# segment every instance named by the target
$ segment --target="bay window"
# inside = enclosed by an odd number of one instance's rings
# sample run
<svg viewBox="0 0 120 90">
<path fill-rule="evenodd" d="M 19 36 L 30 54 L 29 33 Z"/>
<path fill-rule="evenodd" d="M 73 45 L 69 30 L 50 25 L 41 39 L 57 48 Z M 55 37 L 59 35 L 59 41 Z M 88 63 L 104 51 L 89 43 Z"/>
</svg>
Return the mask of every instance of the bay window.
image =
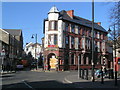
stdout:
<svg viewBox="0 0 120 90">
<path fill-rule="evenodd" d="M 49 25 L 50 30 L 57 30 L 58 28 L 57 29 L 58 25 L 57 26 L 58 22 L 56 21 L 51 21 L 50 20 Z"/>
</svg>

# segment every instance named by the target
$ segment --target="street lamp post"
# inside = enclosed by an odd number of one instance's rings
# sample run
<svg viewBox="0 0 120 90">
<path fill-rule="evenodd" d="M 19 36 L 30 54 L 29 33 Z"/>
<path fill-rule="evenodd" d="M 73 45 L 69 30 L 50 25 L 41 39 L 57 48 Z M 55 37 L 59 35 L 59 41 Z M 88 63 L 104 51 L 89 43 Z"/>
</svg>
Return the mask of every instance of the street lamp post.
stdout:
<svg viewBox="0 0 120 90">
<path fill-rule="evenodd" d="M 37 34 L 33 34 L 31 38 L 34 38 L 35 35 L 35 40 L 36 44 L 35 49 L 35 60 L 36 58 L 37 60 L 37 70 L 38 68 L 38 59 L 36 57 L 36 53 L 37 45 Z"/>
<path fill-rule="evenodd" d="M 114 64 L 115 76 L 115 86 L 117 86 L 117 66 L 116 53 L 116 41 L 115 34 L 116 36 L 115 29 L 115 23 L 114 25 L 114 48 L 113 46 L 114 50 L 114 57 L 113 61 L 114 59 Z M 108 33 L 109 32 L 111 31 L 109 27 Z"/>
<path fill-rule="evenodd" d="M 92 0 L 92 82 L 96 81 L 94 79 L 94 0 Z"/>
</svg>

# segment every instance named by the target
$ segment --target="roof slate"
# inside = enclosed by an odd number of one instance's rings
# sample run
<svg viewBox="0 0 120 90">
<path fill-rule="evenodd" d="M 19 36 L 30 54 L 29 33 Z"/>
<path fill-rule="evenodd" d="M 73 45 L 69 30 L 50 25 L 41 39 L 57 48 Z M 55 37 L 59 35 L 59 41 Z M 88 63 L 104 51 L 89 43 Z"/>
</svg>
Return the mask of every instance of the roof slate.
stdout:
<svg viewBox="0 0 120 90">
<path fill-rule="evenodd" d="M 20 36 L 22 34 L 22 30 L 20 29 L 3 29 L 12 35 L 16 36 Z"/>
<path fill-rule="evenodd" d="M 59 18 L 60 19 L 67 20 L 68 21 L 79 24 L 80 25 L 86 26 L 92 28 L 92 21 L 86 19 L 76 16 L 75 16 L 72 18 L 67 14 L 65 10 L 61 10 L 63 11 L 60 11 L 59 15 L 60 13 Z M 94 28 L 96 29 L 107 33 L 107 31 L 101 26 L 96 23 L 94 23 Z"/>
</svg>

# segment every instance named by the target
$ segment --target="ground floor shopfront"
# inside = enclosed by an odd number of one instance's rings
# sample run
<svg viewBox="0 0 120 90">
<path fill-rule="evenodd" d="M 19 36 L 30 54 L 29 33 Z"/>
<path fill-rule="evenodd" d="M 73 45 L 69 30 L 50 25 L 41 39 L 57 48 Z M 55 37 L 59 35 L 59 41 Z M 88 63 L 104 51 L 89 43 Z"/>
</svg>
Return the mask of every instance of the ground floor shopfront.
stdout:
<svg viewBox="0 0 120 90">
<path fill-rule="evenodd" d="M 53 70 L 76 70 L 78 69 L 78 65 L 80 65 L 80 69 L 81 68 L 91 69 L 92 66 L 91 65 L 92 62 L 91 53 L 90 51 L 86 51 L 71 49 L 55 48 L 46 48 L 44 51 L 44 66 L 46 70 L 52 69 Z M 95 68 L 99 68 L 99 69 L 103 66 L 105 66 L 107 68 L 112 68 L 113 65 L 111 64 L 113 64 L 111 59 L 110 58 L 108 53 L 106 54 L 98 53 L 94 53 L 94 58 Z"/>
</svg>

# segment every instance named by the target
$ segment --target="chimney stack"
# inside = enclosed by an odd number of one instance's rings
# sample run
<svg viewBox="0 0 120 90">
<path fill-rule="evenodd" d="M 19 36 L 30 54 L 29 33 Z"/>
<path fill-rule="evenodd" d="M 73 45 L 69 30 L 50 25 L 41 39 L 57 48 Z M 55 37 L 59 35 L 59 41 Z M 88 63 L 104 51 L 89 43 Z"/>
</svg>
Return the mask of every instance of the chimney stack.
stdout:
<svg viewBox="0 0 120 90">
<path fill-rule="evenodd" d="M 97 22 L 97 24 L 101 26 L 101 22 Z"/>
<path fill-rule="evenodd" d="M 70 11 L 66 11 L 68 15 L 72 18 L 73 18 L 74 14 L 74 10 L 68 10 Z"/>
</svg>

